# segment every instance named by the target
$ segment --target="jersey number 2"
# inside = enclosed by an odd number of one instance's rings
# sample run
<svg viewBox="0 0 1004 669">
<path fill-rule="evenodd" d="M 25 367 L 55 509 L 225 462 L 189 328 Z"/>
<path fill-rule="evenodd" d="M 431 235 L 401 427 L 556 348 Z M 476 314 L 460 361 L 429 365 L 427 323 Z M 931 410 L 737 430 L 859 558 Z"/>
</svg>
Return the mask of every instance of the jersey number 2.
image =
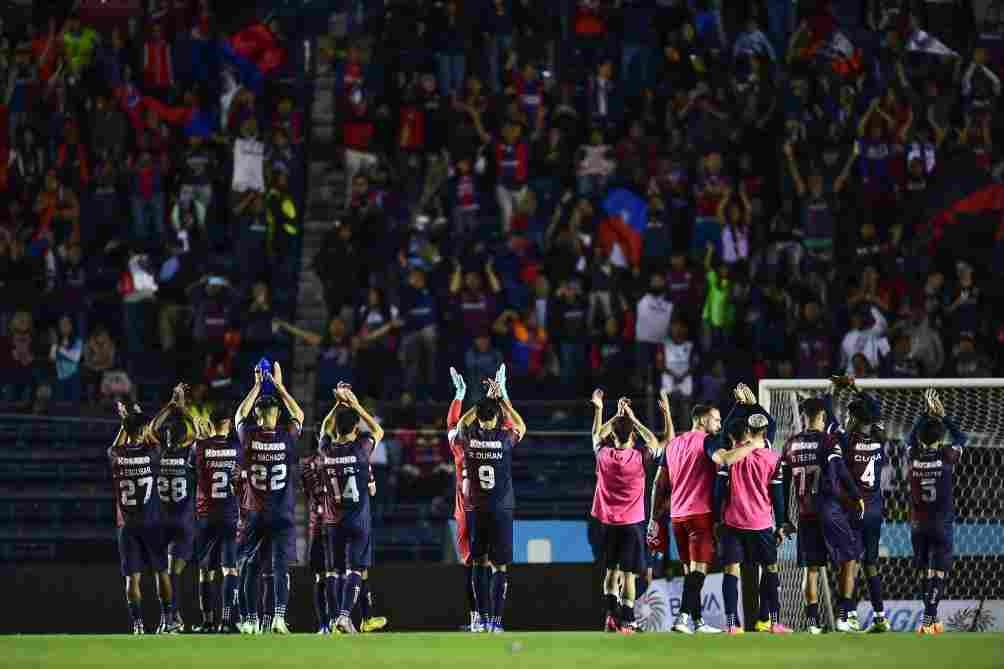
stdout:
<svg viewBox="0 0 1004 669">
<path fill-rule="evenodd" d="M 478 468 L 478 477 L 480 484 L 481 490 L 490 490 L 494 489 L 496 481 L 495 480 L 495 473 L 494 468 L 488 465 L 483 465 Z"/>
<path fill-rule="evenodd" d="M 213 472 L 212 477 L 211 494 L 211 498 L 216 499 L 226 499 L 229 495 L 229 473 L 226 471 L 218 470 Z"/>
</svg>

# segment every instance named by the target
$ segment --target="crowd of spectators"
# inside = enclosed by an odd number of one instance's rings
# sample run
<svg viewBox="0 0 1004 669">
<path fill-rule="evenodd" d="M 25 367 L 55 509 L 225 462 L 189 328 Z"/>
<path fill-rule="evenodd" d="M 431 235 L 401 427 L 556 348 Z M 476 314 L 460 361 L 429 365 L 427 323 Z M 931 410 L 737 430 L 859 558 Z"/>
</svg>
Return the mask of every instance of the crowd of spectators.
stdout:
<svg viewBox="0 0 1004 669">
<path fill-rule="evenodd" d="M 317 346 L 317 397 L 341 380 L 352 381 L 364 396 L 403 405 L 448 397 L 446 366 L 462 368 L 475 395 L 481 378 L 505 360 L 518 397 L 545 400 L 580 399 L 596 384 L 615 394 L 671 393 L 679 409 L 696 400 L 717 400 L 735 377 L 824 377 L 836 371 L 898 377 L 991 375 L 1004 364 L 1004 327 L 990 259 L 1004 259 L 1004 233 L 967 249 L 930 226 L 950 166 L 972 165 L 966 176 L 998 180 L 1004 172 L 993 138 L 1000 125 L 1001 41 L 978 38 L 967 2 L 825 0 L 729 2 L 710 0 L 400 0 L 335 2 L 340 34 L 321 43 L 320 56 L 334 63 L 339 148 L 343 148 L 346 204 L 308 264 L 322 282 L 330 320 L 319 334 L 302 327 L 293 314 L 301 244 L 304 120 L 294 91 L 246 77 L 206 2 L 154 2 L 141 22 L 93 28 L 78 15 L 35 17 L 35 24 L 3 34 L 4 101 L 0 177 L 4 206 L 0 239 L 0 374 L 3 399 L 41 411 L 52 398 L 76 404 L 135 394 L 141 377 L 185 375 L 205 389 L 227 389 L 231 374 L 264 353 L 284 360 L 295 337 Z M 258 25 L 282 43 L 280 24 Z"/>
<path fill-rule="evenodd" d="M 1004 314 L 988 260 L 994 238 L 961 247 L 929 225 L 951 165 L 971 165 L 967 179 L 1000 180 L 1001 154 L 992 140 L 1000 125 L 1001 41 L 978 41 L 971 10 L 964 2 L 804 2 L 446 0 L 434 2 L 347 3 L 348 37 L 335 45 L 337 103 L 349 200 L 312 264 L 323 283 L 331 321 L 321 344 L 320 393 L 336 379 L 351 378 L 368 396 L 391 401 L 445 397 L 446 366 L 463 367 L 471 389 L 504 359 L 520 399 L 583 399 L 596 384 L 615 394 L 672 393 L 678 409 L 695 400 L 718 401 L 732 378 L 825 377 L 839 371 L 861 377 L 984 376 L 1004 365 Z"/>
<path fill-rule="evenodd" d="M 4 24 L 0 38 L 0 201 L 0 402 L 37 413 L 107 406 L 117 398 L 141 396 L 180 376 L 195 384 L 197 397 L 227 393 L 231 372 L 238 364 L 250 367 L 257 356 L 288 357 L 289 341 L 274 333 L 273 320 L 293 314 L 301 249 L 299 228 L 304 197 L 303 118 L 296 72 L 285 63 L 281 22 L 252 23 L 253 32 L 221 33 L 209 1 L 153 0 L 142 14 L 109 16 L 95 3 L 38 3 L 30 22 Z M 274 57 L 267 67 L 255 57 Z"/>
</svg>

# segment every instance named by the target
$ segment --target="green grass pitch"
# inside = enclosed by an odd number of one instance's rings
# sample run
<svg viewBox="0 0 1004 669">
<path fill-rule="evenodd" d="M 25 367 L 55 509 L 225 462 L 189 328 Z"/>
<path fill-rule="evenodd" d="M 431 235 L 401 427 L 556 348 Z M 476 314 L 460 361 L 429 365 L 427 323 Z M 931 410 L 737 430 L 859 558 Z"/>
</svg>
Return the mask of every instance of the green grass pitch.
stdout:
<svg viewBox="0 0 1004 669">
<path fill-rule="evenodd" d="M 0 636 L 0 663 L 1 667 L 135 669 L 170 667 L 266 669 L 343 666 L 369 669 L 392 667 L 396 669 L 458 667 L 521 669 L 578 669 L 624 667 L 660 669 L 702 669 L 752 667 L 768 669 L 777 667 L 865 669 L 938 667 L 974 669 L 1004 666 L 1004 634 L 947 634 L 937 637 L 918 637 L 911 634 L 795 636 L 783 638 L 751 633 L 739 638 L 647 634 L 628 637 L 598 633 L 507 633 L 503 635 L 466 635 L 462 633 L 422 634 L 391 633 L 351 637 L 321 637 L 310 635 L 248 637 L 232 636 Z"/>
</svg>

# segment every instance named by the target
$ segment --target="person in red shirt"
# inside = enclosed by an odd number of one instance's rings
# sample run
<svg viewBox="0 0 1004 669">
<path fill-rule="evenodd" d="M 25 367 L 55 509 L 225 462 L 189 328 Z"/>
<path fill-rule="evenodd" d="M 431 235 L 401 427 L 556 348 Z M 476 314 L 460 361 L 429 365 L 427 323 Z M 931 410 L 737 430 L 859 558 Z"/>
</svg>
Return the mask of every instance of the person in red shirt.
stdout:
<svg viewBox="0 0 1004 669">
<path fill-rule="evenodd" d="M 163 35 L 163 28 L 158 22 L 152 26 L 150 38 L 145 42 L 143 49 L 143 69 L 144 81 L 147 87 L 155 92 L 158 97 L 163 96 L 174 83 L 174 71 L 171 47 Z"/>
</svg>

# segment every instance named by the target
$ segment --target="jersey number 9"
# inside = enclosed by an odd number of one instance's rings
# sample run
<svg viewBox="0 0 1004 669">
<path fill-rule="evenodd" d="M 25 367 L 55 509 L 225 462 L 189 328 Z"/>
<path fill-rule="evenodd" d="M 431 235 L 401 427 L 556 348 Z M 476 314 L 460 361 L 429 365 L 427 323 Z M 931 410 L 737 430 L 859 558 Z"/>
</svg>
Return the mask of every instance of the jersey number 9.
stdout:
<svg viewBox="0 0 1004 669">
<path fill-rule="evenodd" d="M 478 468 L 478 477 L 481 489 L 486 491 L 494 489 L 495 485 L 495 473 L 494 468 L 488 465 L 483 465 Z"/>
</svg>

